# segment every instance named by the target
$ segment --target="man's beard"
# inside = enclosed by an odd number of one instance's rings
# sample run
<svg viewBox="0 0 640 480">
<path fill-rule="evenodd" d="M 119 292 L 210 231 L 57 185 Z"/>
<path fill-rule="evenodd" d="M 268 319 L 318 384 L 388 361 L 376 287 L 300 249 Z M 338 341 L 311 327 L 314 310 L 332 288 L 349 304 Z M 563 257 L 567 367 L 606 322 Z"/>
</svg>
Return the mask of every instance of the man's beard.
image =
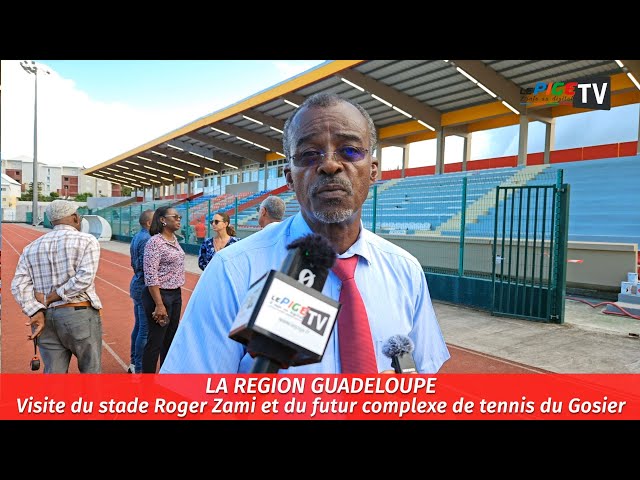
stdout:
<svg viewBox="0 0 640 480">
<path fill-rule="evenodd" d="M 336 209 L 317 211 L 312 209 L 312 213 L 316 219 L 323 223 L 331 224 L 344 222 L 354 214 L 354 210 L 351 208 L 340 207 L 341 201 L 340 199 L 326 201 L 323 206 L 331 206 L 335 203 Z M 354 192 L 351 183 L 345 180 L 333 177 L 321 177 L 310 189 L 309 195 L 314 196 L 321 187 L 328 184 L 337 184 L 344 188 L 349 196 L 353 196 Z"/>
<path fill-rule="evenodd" d="M 341 223 L 345 221 L 349 218 L 354 214 L 354 209 L 338 208 L 337 209 L 328 211 L 318 211 L 312 210 L 314 217 L 321 222 L 329 224 L 336 223 Z"/>
</svg>

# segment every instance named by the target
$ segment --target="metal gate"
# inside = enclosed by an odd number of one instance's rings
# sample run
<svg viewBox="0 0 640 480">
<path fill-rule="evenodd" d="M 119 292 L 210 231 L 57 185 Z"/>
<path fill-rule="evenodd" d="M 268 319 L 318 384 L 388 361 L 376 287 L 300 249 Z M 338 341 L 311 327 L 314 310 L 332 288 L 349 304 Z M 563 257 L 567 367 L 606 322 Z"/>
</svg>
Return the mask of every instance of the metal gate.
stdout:
<svg viewBox="0 0 640 480">
<path fill-rule="evenodd" d="M 493 295 L 492 314 L 560 324 L 564 322 L 569 208 L 569 186 L 562 183 L 562 170 L 558 174 L 556 185 L 545 185 L 497 187 L 495 209 L 493 252 L 492 289 Z"/>
</svg>

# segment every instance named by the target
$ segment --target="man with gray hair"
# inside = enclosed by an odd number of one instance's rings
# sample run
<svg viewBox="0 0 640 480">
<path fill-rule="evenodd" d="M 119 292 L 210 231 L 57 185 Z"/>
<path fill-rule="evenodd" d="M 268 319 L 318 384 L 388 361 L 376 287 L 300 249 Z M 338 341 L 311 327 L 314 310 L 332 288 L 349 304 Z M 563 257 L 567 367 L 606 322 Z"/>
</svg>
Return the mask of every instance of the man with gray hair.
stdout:
<svg viewBox="0 0 640 480">
<path fill-rule="evenodd" d="M 26 325 L 32 327 L 28 339 L 37 341 L 44 365 L 44 373 L 68 373 L 71 356 L 75 354 L 80 373 L 101 373 L 102 325 L 100 312 L 102 305 L 96 293 L 94 282 L 98 267 L 100 254 L 100 244 L 94 235 L 81 232 L 82 216 L 77 212 L 78 204 L 67 200 L 56 200 L 47 206 L 46 213 L 53 226 L 53 230 L 35 240 L 25 247 L 20 257 L 11 286 L 12 293 L 24 314 L 30 318 Z"/>
<path fill-rule="evenodd" d="M 280 197 L 272 195 L 262 201 L 258 209 L 259 214 L 258 223 L 262 229 L 271 224 L 281 222 L 284 216 L 285 210 L 285 203 Z"/>
</svg>

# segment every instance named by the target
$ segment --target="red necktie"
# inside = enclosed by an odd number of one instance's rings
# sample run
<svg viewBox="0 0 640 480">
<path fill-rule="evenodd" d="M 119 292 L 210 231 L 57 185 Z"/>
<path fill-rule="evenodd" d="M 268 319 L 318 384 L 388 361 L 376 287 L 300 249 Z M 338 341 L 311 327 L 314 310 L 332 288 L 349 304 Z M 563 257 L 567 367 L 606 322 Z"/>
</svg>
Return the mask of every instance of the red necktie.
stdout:
<svg viewBox="0 0 640 480">
<path fill-rule="evenodd" d="M 342 287 L 339 299 L 341 308 L 337 318 L 339 343 L 342 373 L 355 373 L 359 374 L 378 373 L 372 338 L 367 313 L 361 296 L 354 278 L 355 269 L 358 262 L 358 254 L 349 258 L 337 259 L 332 269 L 342 282 Z"/>
</svg>

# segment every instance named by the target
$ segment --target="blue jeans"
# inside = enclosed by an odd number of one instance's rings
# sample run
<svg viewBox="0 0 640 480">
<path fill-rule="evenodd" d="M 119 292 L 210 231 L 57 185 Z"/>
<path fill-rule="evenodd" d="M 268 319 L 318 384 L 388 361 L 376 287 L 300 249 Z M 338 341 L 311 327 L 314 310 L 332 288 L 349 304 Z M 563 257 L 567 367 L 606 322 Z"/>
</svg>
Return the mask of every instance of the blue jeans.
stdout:
<svg viewBox="0 0 640 480">
<path fill-rule="evenodd" d="M 145 346 L 147 342 L 148 334 L 148 324 L 146 314 L 141 300 L 134 299 L 134 311 L 135 323 L 131 335 L 131 358 L 130 363 L 134 364 L 135 368 L 135 373 L 142 373 L 142 359 Z"/>
</svg>

